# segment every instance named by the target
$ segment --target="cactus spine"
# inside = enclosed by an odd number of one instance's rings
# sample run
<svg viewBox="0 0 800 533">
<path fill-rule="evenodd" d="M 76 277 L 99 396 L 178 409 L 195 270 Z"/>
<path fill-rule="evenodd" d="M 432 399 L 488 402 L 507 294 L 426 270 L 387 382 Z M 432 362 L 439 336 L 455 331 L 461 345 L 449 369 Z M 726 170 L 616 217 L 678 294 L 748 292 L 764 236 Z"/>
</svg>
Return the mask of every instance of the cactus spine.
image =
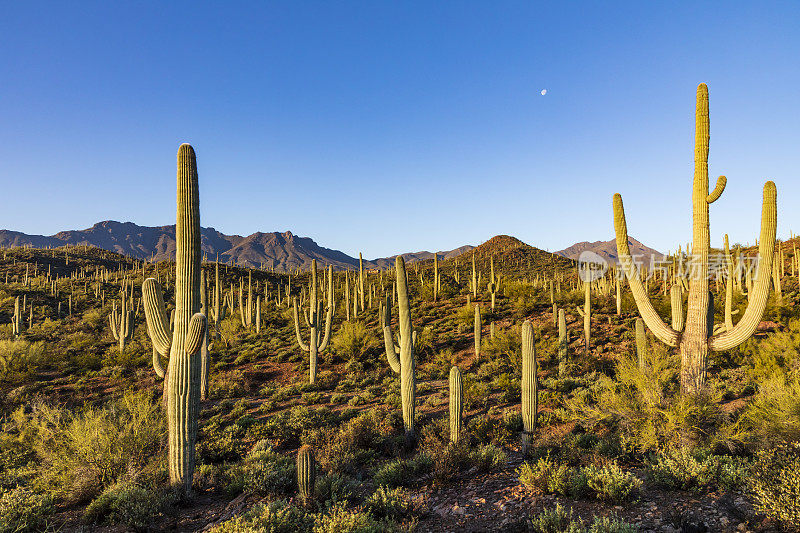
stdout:
<svg viewBox="0 0 800 533">
<path fill-rule="evenodd" d="M 316 259 L 312 260 L 310 296 L 308 310 L 304 312 L 304 318 L 310 330 L 309 344 L 305 344 L 302 339 L 298 317 L 298 305 L 297 298 L 294 299 L 294 323 L 298 345 L 304 351 L 309 352 L 309 377 L 311 385 L 316 382 L 317 359 L 318 353 L 327 349 L 329 343 L 333 308 L 332 304 L 333 300 L 332 267 L 327 267 L 329 296 L 327 311 L 325 319 L 325 326 L 324 337 L 320 340 L 322 332 L 320 318 L 322 314 L 323 302 L 317 300 L 317 266 Z"/>
<path fill-rule="evenodd" d="M 311 502 L 313 498 L 316 475 L 316 463 L 313 448 L 308 445 L 304 445 L 298 450 L 296 462 L 297 480 L 300 498 L 306 505 Z"/>
<path fill-rule="evenodd" d="M 406 444 L 411 445 L 415 440 L 414 420 L 416 387 L 414 345 L 416 335 L 412 331 L 406 269 L 402 256 L 396 256 L 396 276 L 399 322 L 399 346 L 395 345 L 392 338 L 388 301 L 386 307 L 385 325 L 383 330 L 386 355 L 391 368 L 395 373 L 399 372 L 401 377 L 401 394 L 403 419 L 406 439 Z"/>
<path fill-rule="evenodd" d="M 458 443 L 462 430 L 463 404 L 463 384 L 460 369 L 456 366 L 452 366 L 450 371 L 449 380 L 449 410 L 450 432 L 450 441 L 455 444 Z"/>
<path fill-rule="evenodd" d="M 200 359 L 198 355 L 206 327 L 206 318 L 200 312 L 200 222 L 198 180 L 195 153 L 190 145 L 182 144 L 178 150 L 177 165 L 176 269 L 175 284 L 176 311 L 174 331 L 170 332 L 160 285 L 153 277 L 144 281 L 142 289 L 149 335 L 158 354 L 170 357 L 165 377 L 165 389 L 167 408 L 169 460 L 169 471 L 171 483 L 182 488 L 185 493 L 190 493 L 195 463 L 195 444 L 197 432 L 200 392 Z"/>
<path fill-rule="evenodd" d="M 521 395 L 523 428 L 522 439 L 523 452 L 525 455 L 532 442 L 533 432 L 537 425 L 538 411 L 537 359 L 535 349 L 535 338 L 531 322 L 527 320 L 523 323 L 521 332 L 522 358 Z"/>
<path fill-rule="evenodd" d="M 709 218 L 709 205 L 720 197 L 726 185 L 726 177 L 720 176 L 714 191 L 709 193 L 708 166 L 709 132 L 708 92 L 706 84 L 700 84 L 697 91 L 695 142 L 695 167 L 692 198 L 693 210 L 693 236 L 692 251 L 697 268 L 689 283 L 689 296 L 686 326 L 683 334 L 664 323 L 655 310 L 647 295 L 631 258 L 623 203 L 620 194 L 614 194 L 613 206 L 618 254 L 642 318 L 650 331 L 660 340 L 669 346 L 678 347 L 681 357 L 681 392 L 691 394 L 699 392 L 705 385 L 708 351 L 723 351 L 738 346 L 753 334 L 763 314 L 768 296 L 775 240 L 777 211 L 775 185 L 772 181 L 765 182 L 763 195 L 758 275 L 751 292 L 749 304 L 741 320 L 733 329 L 714 335 L 708 326 L 709 297 L 708 278 L 710 245 Z"/>
</svg>

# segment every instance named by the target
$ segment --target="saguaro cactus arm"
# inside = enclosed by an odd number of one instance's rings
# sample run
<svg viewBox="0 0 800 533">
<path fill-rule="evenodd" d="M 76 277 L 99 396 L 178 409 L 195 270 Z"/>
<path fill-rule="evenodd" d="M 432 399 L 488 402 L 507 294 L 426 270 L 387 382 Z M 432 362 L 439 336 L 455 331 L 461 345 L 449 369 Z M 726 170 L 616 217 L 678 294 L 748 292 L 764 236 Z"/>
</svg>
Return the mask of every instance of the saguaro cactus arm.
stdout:
<svg viewBox="0 0 800 533">
<path fill-rule="evenodd" d="M 726 186 L 727 179 L 724 175 L 718 177 L 717 183 L 715 189 L 711 193 L 707 195 L 706 200 L 707 203 L 710 204 L 717 200 L 723 192 Z"/>
<path fill-rule="evenodd" d="M 309 351 L 309 346 L 303 342 L 300 330 L 298 316 L 298 306 L 297 297 L 294 297 L 294 322 L 297 342 L 302 351 Z"/>
<path fill-rule="evenodd" d="M 190 320 L 184 344 L 186 353 L 191 356 L 196 354 L 199 350 L 205 334 L 207 320 L 204 314 L 200 313 L 195 313 Z"/>
<path fill-rule="evenodd" d="M 756 281 L 754 282 L 749 303 L 742 318 L 731 330 L 712 336 L 709 340 L 709 348 L 714 351 L 724 351 L 738 346 L 754 333 L 762 317 L 768 299 L 775 242 L 777 217 L 776 186 L 771 180 L 764 184 L 763 196 L 761 230 L 759 242 L 759 261 Z"/>
<path fill-rule="evenodd" d="M 172 342 L 172 333 L 166 313 L 161 286 L 155 278 L 148 278 L 143 282 L 142 289 L 142 299 L 144 303 L 145 314 L 149 335 L 154 347 L 160 355 L 168 357 Z"/>
<path fill-rule="evenodd" d="M 620 264 L 628 280 L 631 290 L 640 313 L 650 331 L 661 341 L 669 346 L 674 347 L 678 345 L 680 334 L 665 323 L 658 314 L 649 299 L 630 253 L 627 228 L 623 203 L 621 195 L 617 193 L 613 198 L 613 208 L 617 247 Z"/>
</svg>

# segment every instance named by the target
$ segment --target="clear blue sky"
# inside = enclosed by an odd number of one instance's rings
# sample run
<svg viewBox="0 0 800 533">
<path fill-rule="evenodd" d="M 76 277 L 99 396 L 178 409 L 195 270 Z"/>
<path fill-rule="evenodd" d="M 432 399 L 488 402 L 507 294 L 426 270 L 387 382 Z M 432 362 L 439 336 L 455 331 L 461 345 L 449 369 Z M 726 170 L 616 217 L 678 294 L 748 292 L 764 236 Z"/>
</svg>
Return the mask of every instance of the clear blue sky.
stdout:
<svg viewBox="0 0 800 533">
<path fill-rule="evenodd" d="M 35 233 L 84 228 L 107 218 L 150 225 L 175 223 L 175 155 L 180 142 L 192 142 L 198 155 L 202 223 L 228 233 L 290 230 L 332 248 L 372 257 L 407 251 L 448 249 L 504 233 L 553 251 L 578 241 L 612 239 L 611 194 L 623 193 L 631 234 L 663 252 L 689 240 L 694 100 L 698 82 L 709 84 L 711 108 L 711 173 L 728 175 L 728 191 L 712 208 L 712 241 L 718 244 L 726 230 L 734 241 L 753 241 L 759 230 L 761 187 L 767 178 L 777 182 L 779 198 L 779 234 L 800 230 L 800 114 L 800 2 L 395 2 L 370 0 L 361 2 L 2 2 L 0 14 L 0 227 Z"/>
</svg>

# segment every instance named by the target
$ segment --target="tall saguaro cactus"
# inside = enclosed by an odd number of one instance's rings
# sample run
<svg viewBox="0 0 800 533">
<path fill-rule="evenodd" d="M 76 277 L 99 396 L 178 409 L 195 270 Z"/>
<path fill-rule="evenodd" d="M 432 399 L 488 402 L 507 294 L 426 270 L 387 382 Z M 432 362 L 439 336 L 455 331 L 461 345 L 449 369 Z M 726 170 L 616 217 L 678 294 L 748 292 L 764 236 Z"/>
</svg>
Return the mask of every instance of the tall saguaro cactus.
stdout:
<svg viewBox="0 0 800 533">
<path fill-rule="evenodd" d="M 482 323 L 481 319 L 480 306 L 476 304 L 474 307 L 474 348 L 476 360 L 480 360 L 481 342 Z"/>
<path fill-rule="evenodd" d="M 678 347 L 681 358 L 681 391 L 690 394 L 699 392 L 705 385 L 708 351 L 723 351 L 738 346 L 753 334 L 763 314 L 768 296 L 775 242 L 777 213 L 775 184 L 771 181 L 765 182 L 763 194 L 758 273 L 747 308 L 741 320 L 731 329 L 715 335 L 708 325 L 709 300 L 708 281 L 710 244 L 709 219 L 709 205 L 720 197 L 726 185 L 726 178 L 720 175 L 715 189 L 709 193 L 708 165 L 709 132 L 708 90 L 706 84 L 700 84 L 697 90 L 695 137 L 695 165 L 692 200 L 693 208 L 693 263 L 696 267 L 689 282 L 689 292 L 685 331 L 676 331 L 661 319 L 650 301 L 630 255 L 626 222 L 622 198 L 618 193 L 614 195 L 613 206 L 618 256 L 627 278 L 640 313 L 650 331 L 661 341 L 672 347 Z"/>
<path fill-rule="evenodd" d="M 318 353 L 327 349 L 329 343 L 333 308 L 333 296 L 332 267 L 328 266 L 328 305 L 325 319 L 324 336 L 320 339 L 322 332 L 322 326 L 320 319 L 322 312 L 323 302 L 317 298 L 317 266 L 316 259 L 312 260 L 310 296 L 308 310 L 304 312 L 305 321 L 310 329 L 309 344 L 304 343 L 302 339 L 298 317 L 298 303 L 295 297 L 294 302 L 294 323 L 298 345 L 304 351 L 309 352 L 309 377 L 311 385 L 316 382 L 317 359 Z"/>
<path fill-rule="evenodd" d="M 584 339 L 586 351 L 588 352 L 590 348 L 591 332 L 591 282 L 587 280 L 588 281 L 584 281 L 585 300 L 583 310 L 579 306 L 577 309 L 578 313 L 583 319 Z"/>
<path fill-rule="evenodd" d="M 206 328 L 206 317 L 200 312 L 200 289 L 201 247 L 198 180 L 195 153 L 190 144 L 182 144 L 178 150 L 177 179 L 175 310 L 174 331 L 170 331 L 169 323 L 165 309 L 160 285 L 153 277 L 145 280 L 142 288 L 148 331 L 154 347 L 159 354 L 170 357 L 165 377 L 165 393 L 167 402 L 169 473 L 171 483 L 182 488 L 186 493 L 190 493 L 195 463 L 195 444 L 197 432 L 200 395 L 201 364 L 199 352 Z"/>
<path fill-rule="evenodd" d="M 134 328 L 133 321 L 133 312 L 132 305 L 129 304 L 127 295 L 123 292 L 120 309 L 118 312 L 115 302 L 109 317 L 109 324 L 114 338 L 118 343 L 120 353 L 124 352 L 125 346 L 133 337 Z"/>
<path fill-rule="evenodd" d="M 523 431 L 522 436 L 523 453 L 527 453 L 527 450 L 532 443 L 533 432 L 537 424 L 538 412 L 538 397 L 537 364 L 535 348 L 535 338 L 531 322 L 527 320 L 523 323 L 521 333 L 522 355 L 522 375 L 521 382 Z"/>
<path fill-rule="evenodd" d="M 414 341 L 416 337 L 412 329 L 406 269 L 402 256 L 396 256 L 396 273 L 397 297 L 399 320 L 399 346 L 395 345 L 391 333 L 389 305 L 387 299 L 386 306 L 385 324 L 383 329 L 385 348 L 388 361 L 393 371 L 401 375 L 401 389 L 402 411 L 406 440 L 407 445 L 413 444 L 415 440 L 414 420 L 416 387 L 415 372 Z"/>
<path fill-rule="evenodd" d="M 460 369 L 456 366 L 452 366 L 449 375 L 449 411 L 450 433 L 450 441 L 456 445 L 459 441 L 462 431 L 463 405 L 463 383 Z"/>
</svg>

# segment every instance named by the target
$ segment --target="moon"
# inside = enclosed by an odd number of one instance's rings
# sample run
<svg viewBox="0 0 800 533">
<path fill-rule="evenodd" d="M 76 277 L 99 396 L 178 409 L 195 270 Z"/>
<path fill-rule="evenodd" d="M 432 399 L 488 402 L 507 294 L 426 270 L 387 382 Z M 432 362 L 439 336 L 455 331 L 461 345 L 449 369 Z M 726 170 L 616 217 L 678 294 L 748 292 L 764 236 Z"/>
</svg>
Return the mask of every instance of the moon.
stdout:
<svg viewBox="0 0 800 533">
<path fill-rule="evenodd" d="M 541 91 L 541 95 L 543 96 L 546 95 L 547 91 L 546 89 L 542 89 Z"/>
</svg>

